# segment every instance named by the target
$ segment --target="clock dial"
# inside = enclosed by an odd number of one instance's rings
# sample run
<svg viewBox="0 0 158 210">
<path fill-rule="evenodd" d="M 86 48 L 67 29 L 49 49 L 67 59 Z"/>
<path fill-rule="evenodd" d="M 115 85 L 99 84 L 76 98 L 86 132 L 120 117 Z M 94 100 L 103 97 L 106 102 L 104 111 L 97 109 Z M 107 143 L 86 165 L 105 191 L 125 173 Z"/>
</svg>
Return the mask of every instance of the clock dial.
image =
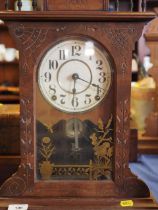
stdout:
<svg viewBox="0 0 158 210">
<path fill-rule="evenodd" d="M 111 83 L 111 66 L 106 51 L 97 43 L 93 41 L 83 39 L 79 39 L 70 39 L 62 41 L 58 43 L 49 49 L 43 58 L 39 67 L 38 79 L 38 83 L 43 96 L 51 105 L 62 111 L 70 113 L 78 113 L 90 110 L 100 103 L 107 94 L 109 90 Z"/>
</svg>

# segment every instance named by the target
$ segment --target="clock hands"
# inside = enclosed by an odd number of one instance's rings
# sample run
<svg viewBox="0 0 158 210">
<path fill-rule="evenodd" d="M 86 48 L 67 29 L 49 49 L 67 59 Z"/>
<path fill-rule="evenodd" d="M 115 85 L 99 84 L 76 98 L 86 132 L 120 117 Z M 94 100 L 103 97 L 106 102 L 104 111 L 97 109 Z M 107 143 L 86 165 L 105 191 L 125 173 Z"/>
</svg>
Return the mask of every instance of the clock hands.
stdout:
<svg viewBox="0 0 158 210">
<path fill-rule="evenodd" d="M 80 76 L 76 73 L 72 75 L 72 80 L 73 78 L 76 82 L 77 79 L 85 82 L 89 84 L 90 82 L 84 79 L 79 77 Z M 100 86 L 93 83 L 89 85 L 92 85 L 90 86 L 97 87 L 99 89 L 104 90 L 104 89 L 100 87 Z"/>
<path fill-rule="evenodd" d="M 80 77 L 79 76 L 77 73 L 75 73 L 72 75 L 72 79 L 74 80 L 74 83 L 76 83 L 76 80 L 80 80 L 91 85 L 92 86 L 97 88 L 97 96 L 96 94 L 95 98 L 98 102 L 100 99 L 100 95 L 99 97 L 100 91 L 101 90 L 105 90 L 98 85 L 93 83 L 91 83 L 88 81 Z"/>
</svg>

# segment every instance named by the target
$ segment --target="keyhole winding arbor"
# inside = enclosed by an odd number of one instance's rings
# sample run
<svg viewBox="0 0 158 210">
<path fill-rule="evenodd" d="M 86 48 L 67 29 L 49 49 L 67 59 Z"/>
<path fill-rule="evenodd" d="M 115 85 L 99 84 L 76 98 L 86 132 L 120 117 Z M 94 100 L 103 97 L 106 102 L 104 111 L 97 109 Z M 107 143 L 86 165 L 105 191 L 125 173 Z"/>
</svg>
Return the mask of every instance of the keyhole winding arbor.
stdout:
<svg viewBox="0 0 158 210">
<path fill-rule="evenodd" d="M 105 207 L 119 206 L 119 203 L 122 198 L 149 197 L 149 191 L 145 184 L 132 175 L 128 167 L 129 159 L 129 141 L 130 101 L 131 79 L 131 65 L 132 51 L 136 42 L 141 35 L 145 22 L 150 20 L 155 16 L 151 13 L 120 13 L 116 12 L 112 13 L 101 11 L 52 11 L 48 12 L 6 12 L 0 13 L 0 18 L 6 21 L 12 36 L 16 42 L 20 52 L 20 83 L 21 97 L 20 101 L 21 109 L 21 131 L 21 153 L 22 159 L 19 167 L 17 173 L 4 182 L 0 188 L 0 196 L 10 198 L 7 202 L 21 203 L 26 203 L 37 206 L 48 205 L 53 209 L 69 209 L 70 205 L 75 209 L 85 208 L 86 209 L 105 209 Z M 95 110 L 104 114 L 106 126 L 111 115 L 113 120 L 111 126 L 112 133 L 109 134 L 110 144 L 113 149 L 111 161 L 111 174 L 110 179 L 96 180 L 74 180 L 73 175 L 69 180 L 59 179 L 54 180 L 50 178 L 47 180 L 39 179 L 37 175 L 37 168 L 39 167 L 37 153 L 38 143 L 37 141 L 38 131 L 36 127 L 38 105 L 42 106 L 44 112 L 50 108 L 51 117 L 57 118 L 61 116 L 67 116 L 67 113 L 61 114 L 59 110 L 54 109 L 39 96 L 37 85 L 38 66 L 39 66 L 43 57 L 50 47 L 62 40 L 69 39 L 73 37 L 78 37 L 93 40 L 103 47 L 107 53 L 112 66 L 113 75 L 111 87 L 109 94 L 101 104 L 84 115 L 87 120 L 87 116 L 92 116 L 89 120 L 99 122 L 98 127 L 102 132 L 103 122 L 98 121 L 94 116 Z M 53 127 L 47 127 L 50 136 L 43 141 L 48 144 L 50 141 Z M 46 122 L 50 122 L 50 113 L 47 117 Z M 108 150 L 106 142 L 104 151 Z M 77 122 L 84 122 L 82 118 Z M 4 203 L 4 198 L 0 200 Z M 46 170 L 49 170 L 47 166 Z"/>
</svg>

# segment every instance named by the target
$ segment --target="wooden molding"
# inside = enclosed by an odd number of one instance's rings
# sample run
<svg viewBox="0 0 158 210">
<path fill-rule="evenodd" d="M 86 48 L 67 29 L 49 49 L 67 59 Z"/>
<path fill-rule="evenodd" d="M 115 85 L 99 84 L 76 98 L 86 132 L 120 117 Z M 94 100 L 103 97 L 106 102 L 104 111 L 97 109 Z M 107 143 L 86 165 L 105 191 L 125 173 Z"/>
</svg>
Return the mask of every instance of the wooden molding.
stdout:
<svg viewBox="0 0 158 210">
<path fill-rule="evenodd" d="M 38 12 L 40 11 L 32 12 L 21 12 L 17 11 L 17 12 L 10 11 L 8 12 L 0 12 L 0 19 L 2 19 L 5 21 L 13 21 L 13 20 L 17 21 L 21 20 L 21 21 L 25 20 L 30 21 L 47 21 L 51 20 L 58 21 L 65 21 L 72 20 L 73 17 L 73 21 L 112 21 L 121 22 L 125 21 L 128 22 L 137 21 L 141 22 L 148 21 L 152 20 L 155 16 L 155 12 L 146 12 L 142 13 L 138 12 L 115 12 L 95 11 L 88 11 L 90 12 L 84 11 L 48 11 Z"/>
<path fill-rule="evenodd" d="M 139 210 L 148 210 L 153 209 L 157 210 L 158 209 L 158 205 L 150 198 L 142 199 L 135 199 L 137 198 L 132 199 L 133 203 L 133 206 L 126 207 L 122 207 L 121 205 L 121 201 L 125 201 L 128 199 L 124 198 L 120 199 L 122 198 L 117 199 L 117 198 L 112 199 L 110 198 L 105 202 L 104 198 L 100 199 L 91 198 L 87 199 L 82 198 L 76 199 L 59 199 L 61 198 L 55 199 L 44 198 L 38 199 L 34 199 L 26 197 L 22 198 L 13 198 L 15 199 L 9 198 L 11 199 L 6 198 L 0 199 L 0 210 L 2 210 L 7 209 L 9 204 L 15 203 L 19 204 L 20 203 L 26 203 L 29 205 L 29 209 L 32 210 L 44 210 L 42 209 L 49 210 L 69 210 L 71 205 L 71 209 L 80 210 L 84 209 L 85 210 L 90 210 L 88 209 L 95 210 L 101 209 L 108 210 L 112 210 L 114 209 L 121 210 L 124 208 L 127 210 L 132 210 L 130 209 Z M 45 206 L 44 203 L 48 203 Z"/>
</svg>

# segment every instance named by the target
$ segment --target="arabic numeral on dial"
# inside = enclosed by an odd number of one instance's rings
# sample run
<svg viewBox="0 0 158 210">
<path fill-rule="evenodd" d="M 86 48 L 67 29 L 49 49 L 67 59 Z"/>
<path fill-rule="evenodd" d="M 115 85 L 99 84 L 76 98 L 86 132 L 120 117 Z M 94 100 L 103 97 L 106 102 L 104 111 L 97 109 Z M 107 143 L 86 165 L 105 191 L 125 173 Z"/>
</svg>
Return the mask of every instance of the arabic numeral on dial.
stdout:
<svg viewBox="0 0 158 210">
<path fill-rule="evenodd" d="M 57 60 L 49 60 L 49 67 L 50 71 L 51 69 L 55 70 L 58 69 L 59 65 Z"/>
<path fill-rule="evenodd" d="M 81 55 L 80 50 L 81 52 L 81 46 L 77 45 L 73 46 L 72 47 L 72 56 L 80 56 Z"/>
<path fill-rule="evenodd" d="M 48 82 L 46 83 L 50 82 L 52 77 L 51 78 L 51 73 L 49 72 L 45 72 L 44 74 L 45 82 Z"/>
<path fill-rule="evenodd" d="M 59 53 L 59 59 L 62 60 L 66 60 L 66 51 L 64 50 L 60 50 Z"/>
<path fill-rule="evenodd" d="M 102 83 L 104 83 L 106 80 L 106 73 L 104 72 L 100 72 L 100 74 L 98 74 L 102 77 L 99 78 L 99 82 Z"/>
<path fill-rule="evenodd" d="M 101 60 L 97 60 L 96 62 L 97 66 L 96 69 L 99 70 L 103 70 L 103 61 Z"/>
<path fill-rule="evenodd" d="M 92 101 L 90 97 L 92 96 L 88 94 L 86 94 L 85 97 L 84 103 L 86 104 L 90 104 Z"/>
<path fill-rule="evenodd" d="M 79 101 L 77 97 L 74 97 L 72 100 L 72 106 L 74 107 L 78 107 L 79 105 Z"/>
<path fill-rule="evenodd" d="M 49 93 L 52 95 L 51 98 L 54 102 L 55 101 L 57 100 L 56 92 L 56 88 L 55 85 L 51 86 L 53 85 L 49 85 Z"/>
<path fill-rule="evenodd" d="M 49 89 L 51 94 L 54 95 L 56 94 L 56 90 L 55 85 L 53 88 L 52 85 L 49 85 Z"/>
<path fill-rule="evenodd" d="M 66 95 L 60 95 L 61 99 L 60 102 L 61 104 L 65 104 L 66 103 L 65 100 Z"/>
</svg>

